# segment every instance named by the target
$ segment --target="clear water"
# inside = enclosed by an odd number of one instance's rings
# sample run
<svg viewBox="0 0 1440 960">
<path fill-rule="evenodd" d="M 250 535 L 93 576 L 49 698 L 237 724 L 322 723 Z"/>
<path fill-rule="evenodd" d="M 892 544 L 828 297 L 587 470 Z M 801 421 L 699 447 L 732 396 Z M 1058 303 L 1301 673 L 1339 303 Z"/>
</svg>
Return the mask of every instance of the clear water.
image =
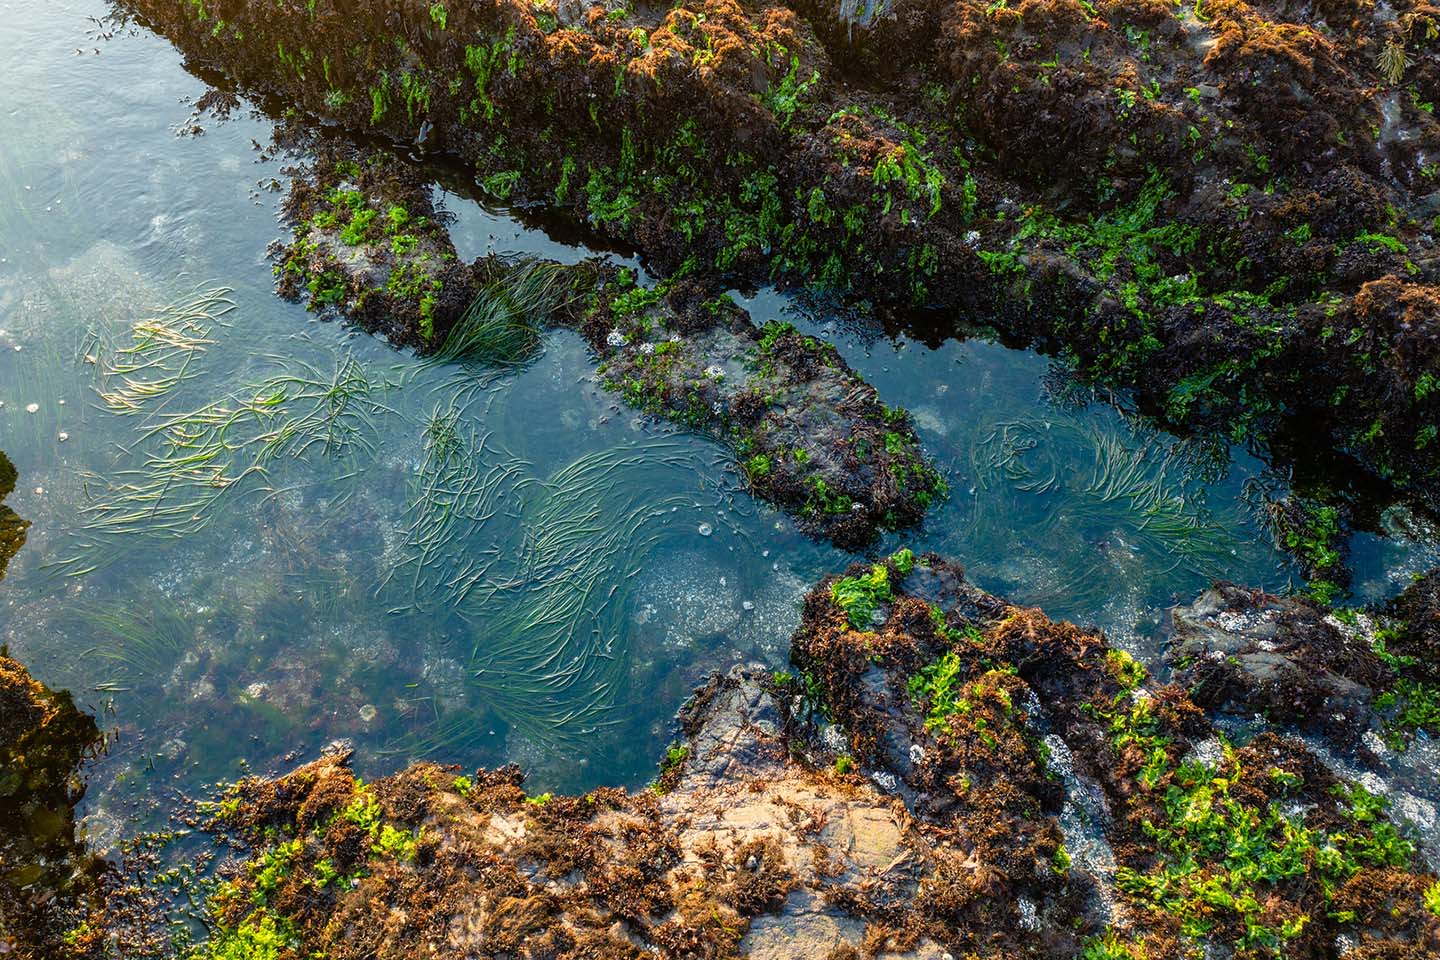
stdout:
<svg viewBox="0 0 1440 960">
<path fill-rule="evenodd" d="M 206 90 L 165 42 L 142 32 L 98 38 L 96 0 L 0 0 L 0 443 L 23 477 L 11 505 L 35 525 L 0 592 L 0 640 L 49 684 L 71 688 L 112 732 L 112 747 L 92 766 L 88 828 L 101 844 L 210 782 L 298 761 L 339 737 L 354 742 L 361 772 L 378 772 L 420 755 L 471 765 L 520 761 L 539 790 L 647 780 L 685 694 L 708 672 L 745 659 L 782 665 L 807 585 L 856 558 L 798 535 L 787 517 L 750 499 L 721 449 L 624 410 L 593 382 L 593 364 L 577 336 L 553 334 L 540 358 L 520 371 L 478 371 L 428 365 L 275 298 L 264 248 L 276 236 L 281 164 L 261 158 L 269 122 L 243 114 L 190 136 L 191 103 Z M 1280 589 L 1294 573 L 1256 528 L 1247 485 L 1277 482 L 1254 457 L 1149 433 L 1116 404 L 1077 395 L 1044 357 L 977 338 L 930 347 L 905 337 L 879 338 L 769 290 L 743 300 L 759 321 L 782 315 L 831 338 L 890 403 L 907 406 L 955 492 L 920 531 L 887 540 L 960 558 L 980 584 L 1059 616 L 1099 625 L 1143 656 L 1155 657 L 1160 614 L 1217 576 Z M 527 252 L 571 260 L 590 253 L 458 194 L 442 192 L 462 253 Z M 171 304 L 221 286 L 229 311 L 187 328 L 190 339 L 123 383 L 137 324 Z M 1365 535 L 1363 585 L 1378 597 L 1427 556 L 1435 539 L 1422 530 L 1408 539 Z M 343 413 L 296 395 L 340 371 L 351 386 Z M 176 451 L 203 449 L 223 421 L 227 445 L 193 473 L 174 473 Z"/>
</svg>

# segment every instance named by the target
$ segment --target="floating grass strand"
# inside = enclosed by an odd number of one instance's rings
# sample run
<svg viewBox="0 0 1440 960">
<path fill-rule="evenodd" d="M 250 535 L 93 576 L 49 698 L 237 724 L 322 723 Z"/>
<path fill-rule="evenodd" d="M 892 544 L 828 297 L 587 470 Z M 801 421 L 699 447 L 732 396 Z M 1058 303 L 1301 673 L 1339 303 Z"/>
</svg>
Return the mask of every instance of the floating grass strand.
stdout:
<svg viewBox="0 0 1440 960">
<path fill-rule="evenodd" d="M 131 324 L 128 341 L 122 346 L 106 348 L 100 336 L 92 334 L 92 359 L 100 374 L 95 389 L 103 407 L 116 414 L 131 415 L 145 412 L 172 394 L 176 388 L 199 373 L 196 361 L 215 341 L 211 337 L 213 330 L 234 307 L 229 288 L 216 287 L 196 292 L 161 309 L 153 316 Z"/>
<path fill-rule="evenodd" d="M 207 528 L 222 504 L 254 494 L 275 493 L 270 471 L 285 461 L 309 459 L 315 452 L 336 460 L 374 453 L 376 417 L 390 411 L 379 398 L 388 385 L 371 378 L 357 361 L 344 357 L 328 372 L 307 363 L 280 360 L 281 371 L 236 395 L 188 413 L 168 416 L 155 422 L 125 455 L 139 458 L 139 466 L 120 470 L 107 477 L 87 475 L 84 489 L 89 501 L 83 508 L 76 552 L 55 564 L 71 577 L 88 573 L 120 557 L 136 537 L 158 540 L 184 540 Z M 358 476 L 352 468 L 340 477 Z"/>
</svg>

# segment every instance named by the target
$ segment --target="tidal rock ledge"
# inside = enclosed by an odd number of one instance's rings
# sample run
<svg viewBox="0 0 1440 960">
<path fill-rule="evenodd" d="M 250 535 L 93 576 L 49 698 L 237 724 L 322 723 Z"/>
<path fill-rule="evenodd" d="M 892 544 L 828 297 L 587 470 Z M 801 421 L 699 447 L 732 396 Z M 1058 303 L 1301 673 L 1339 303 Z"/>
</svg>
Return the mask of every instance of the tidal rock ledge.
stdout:
<svg viewBox="0 0 1440 960">
<path fill-rule="evenodd" d="M 1336 776 L 1298 740 L 1264 731 L 1243 744 L 1226 741 L 1181 687 L 1155 685 L 1140 665 L 1092 633 L 1007 603 L 970 585 L 955 565 L 905 552 L 822 581 L 807 599 L 803 624 L 792 641 L 795 675 L 742 666 L 705 684 L 680 715 L 683 739 L 668 751 L 655 785 L 638 791 L 601 788 L 580 796 L 529 795 L 515 766 L 471 774 L 426 762 L 368 784 L 356 779 L 344 755 L 327 756 L 278 779 L 247 778 L 218 799 L 214 824 L 246 853 L 218 889 L 211 956 L 242 956 L 252 943 L 279 944 L 278 957 L 380 958 L 426 956 L 531 958 L 630 957 L 1180 957 L 1198 950 L 1235 957 L 1429 957 L 1440 947 L 1440 882 L 1418 863 L 1415 845 L 1389 819 L 1386 799 Z"/>
</svg>

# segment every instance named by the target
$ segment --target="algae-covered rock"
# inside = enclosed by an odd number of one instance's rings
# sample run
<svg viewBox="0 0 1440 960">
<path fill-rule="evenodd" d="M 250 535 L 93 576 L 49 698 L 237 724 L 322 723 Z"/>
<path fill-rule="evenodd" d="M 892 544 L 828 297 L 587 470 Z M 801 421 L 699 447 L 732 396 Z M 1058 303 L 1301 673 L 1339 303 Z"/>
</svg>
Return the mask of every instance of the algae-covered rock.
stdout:
<svg viewBox="0 0 1440 960">
<path fill-rule="evenodd" d="M 1009 604 L 970 585 L 957 566 L 904 552 L 825 580 L 807 597 L 804 622 L 793 639 L 797 676 L 741 666 L 706 683 L 679 715 L 682 739 L 668 750 L 653 790 L 600 789 L 578 797 L 527 794 L 516 767 L 467 775 L 428 762 L 367 784 L 357 780 L 343 755 L 329 756 L 278 779 L 244 779 L 219 799 L 215 827 L 240 840 L 249 857 L 220 889 L 211 955 L 234 956 L 280 931 L 297 956 L 319 951 L 335 960 L 440 955 L 495 957 L 1121 957 L 1330 957 L 1341 943 L 1352 957 L 1423 957 L 1440 948 L 1439 880 L 1416 866 L 1414 845 L 1389 821 L 1386 800 L 1333 774 L 1300 743 L 1268 732 L 1237 745 L 1223 741 L 1182 689 L 1152 685 L 1144 668 L 1098 635 Z"/>
<path fill-rule="evenodd" d="M 599 303 L 586 317 L 582 331 L 603 360 L 601 378 L 629 404 L 725 440 L 733 448 L 753 492 L 793 514 L 802 528 L 854 550 L 866 546 L 881 531 L 919 524 L 932 503 L 946 495 L 947 486 L 923 452 L 907 411 L 886 406 L 876 390 L 851 369 L 833 345 L 799 332 L 792 324 L 773 321 L 758 328 L 729 297 L 706 297 L 704 286 L 693 283 L 666 284 L 655 290 L 638 287 L 628 275 L 618 274 L 601 288 Z"/>
<path fill-rule="evenodd" d="M 14 489 L 17 479 L 17 474 L 12 462 L 0 451 L 0 579 L 4 576 L 8 563 L 24 544 L 29 524 L 4 505 L 4 500 Z"/>
<path fill-rule="evenodd" d="M 86 937 L 65 936 L 83 922 L 90 908 L 88 898 L 95 892 L 101 866 L 75 838 L 74 807 L 84 792 L 77 770 L 101 739 L 93 719 L 77 710 L 68 693 L 49 691 L 0 648 L 0 951 L 28 960 L 42 960 L 83 954 Z"/>
<path fill-rule="evenodd" d="M 1378 750 L 1379 741 L 1401 751 L 1417 735 L 1440 736 L 1440 595 L 1440 570 L 1417 578 L 1399 597 L 1379 609 L 1361 610 L 1328 607 L 1308 598 L 1280 597 L 1226 583 L 1217 584 L 1192 603 L 1171 610 L 1173 641 L 1167 656 L 1177 669 L 1176 681 L 1185 685 L 1196 702 L 1205 708 L 1242 717 L 1256 715 L 1320 736 L 1343 749 L 1364 742 Z"/>
<path fill-rule="evenodd" d="M 229 0 L 201 3 L 124 1 L 198 65 L 220 71 L 243 90 L 281 97 L 297 114 L 362 139 L 379 135 L 459 162 L 498 200 L 555 214 L 641 251 L 658 274 L 695 272 L 756 282 L 778 278 L 885 305 L 919 305 L 989 319 L 1010 334 L 1064 349 L 1088 377 L 1134 387 L 1148 409 L 1176 424 L 1333 448 L 1384 480 L 1440 503 L 1440 335 L 1440 249 L 1436 237 L 1440 10 L 1427 0 L 1348 4 L 1239 0 L 1207 5 L 1059 0 L 916 0 L 895 4 L 688 0 L 666 9 L 507 0 L 474 3 Z"/>
</svg>

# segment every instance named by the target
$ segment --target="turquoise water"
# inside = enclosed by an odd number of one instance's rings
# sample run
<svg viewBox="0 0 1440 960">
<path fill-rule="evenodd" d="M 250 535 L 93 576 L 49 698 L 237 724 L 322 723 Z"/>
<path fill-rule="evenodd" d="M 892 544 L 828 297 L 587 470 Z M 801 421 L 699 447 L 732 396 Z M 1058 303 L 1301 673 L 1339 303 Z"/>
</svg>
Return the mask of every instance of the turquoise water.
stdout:
<svg viewBox="0 0 1440 960">
<path fill-rule="evenodd" d="M 224 123 L 191 114 L 205 88 L 166 43 L 142 31 L 101 38 L 99 2 L 0 0 L 0 387 L 0 443 L 22 474 L 12 506 L 35 524 L 0 593 L 0 639 L 46 683 L 71 688 L 111 732 L 110 750 L 92 766 L 88 829 L 102 844 L 213 781 L 303 760 L 336 738 L 353 742 L 361 772 L 377 772 L 422 755 L 472 766 L 520 761 L 537 790 L 644 782 L 672 732 L 671 715 L 706 673 L 753 658 L 782 666 L 807 585 L 857 558 L 800 536 L 786 517 L 750 498 L 723 449 L 635 415 L 597 387 L 588 351 L 574 334 L 549 335 L 542 355 L 520 371 L 480 371 L 426 364 L 274 297 L 265 249 L 275 238 L 286 161 L 264 157 L 270 122 L 244 111 Z M 1255 524 L 1255 486 L 1284 487 L 1247 453 L 1152 432 L 1119 401 L 1077 389 L 1048 358 L 976 337 L 929 346 L 903 335 L 889 338 L 768 289 L 741 299 L 759 322 L 780 315 L 830 338 L 891 404 L 907 405 L 954 493 L 921 530 L 887 539 L 959 558 L 981 585 L 1059 616 L 1099 625 L 1136 653 L 1154 659 L 1162 611 L 1219 576 L 1280 590 L 1295 574 Z M 461 193 L 440 191 L 462 253 L 525 252 L 571 260 L 596 252 L 536 230 Z M 1363 535 L 1363 588 L 1381 597 L 1430 555 L 1434 538 L 1421 528 L 1403 536 Z"/>
</svg>

